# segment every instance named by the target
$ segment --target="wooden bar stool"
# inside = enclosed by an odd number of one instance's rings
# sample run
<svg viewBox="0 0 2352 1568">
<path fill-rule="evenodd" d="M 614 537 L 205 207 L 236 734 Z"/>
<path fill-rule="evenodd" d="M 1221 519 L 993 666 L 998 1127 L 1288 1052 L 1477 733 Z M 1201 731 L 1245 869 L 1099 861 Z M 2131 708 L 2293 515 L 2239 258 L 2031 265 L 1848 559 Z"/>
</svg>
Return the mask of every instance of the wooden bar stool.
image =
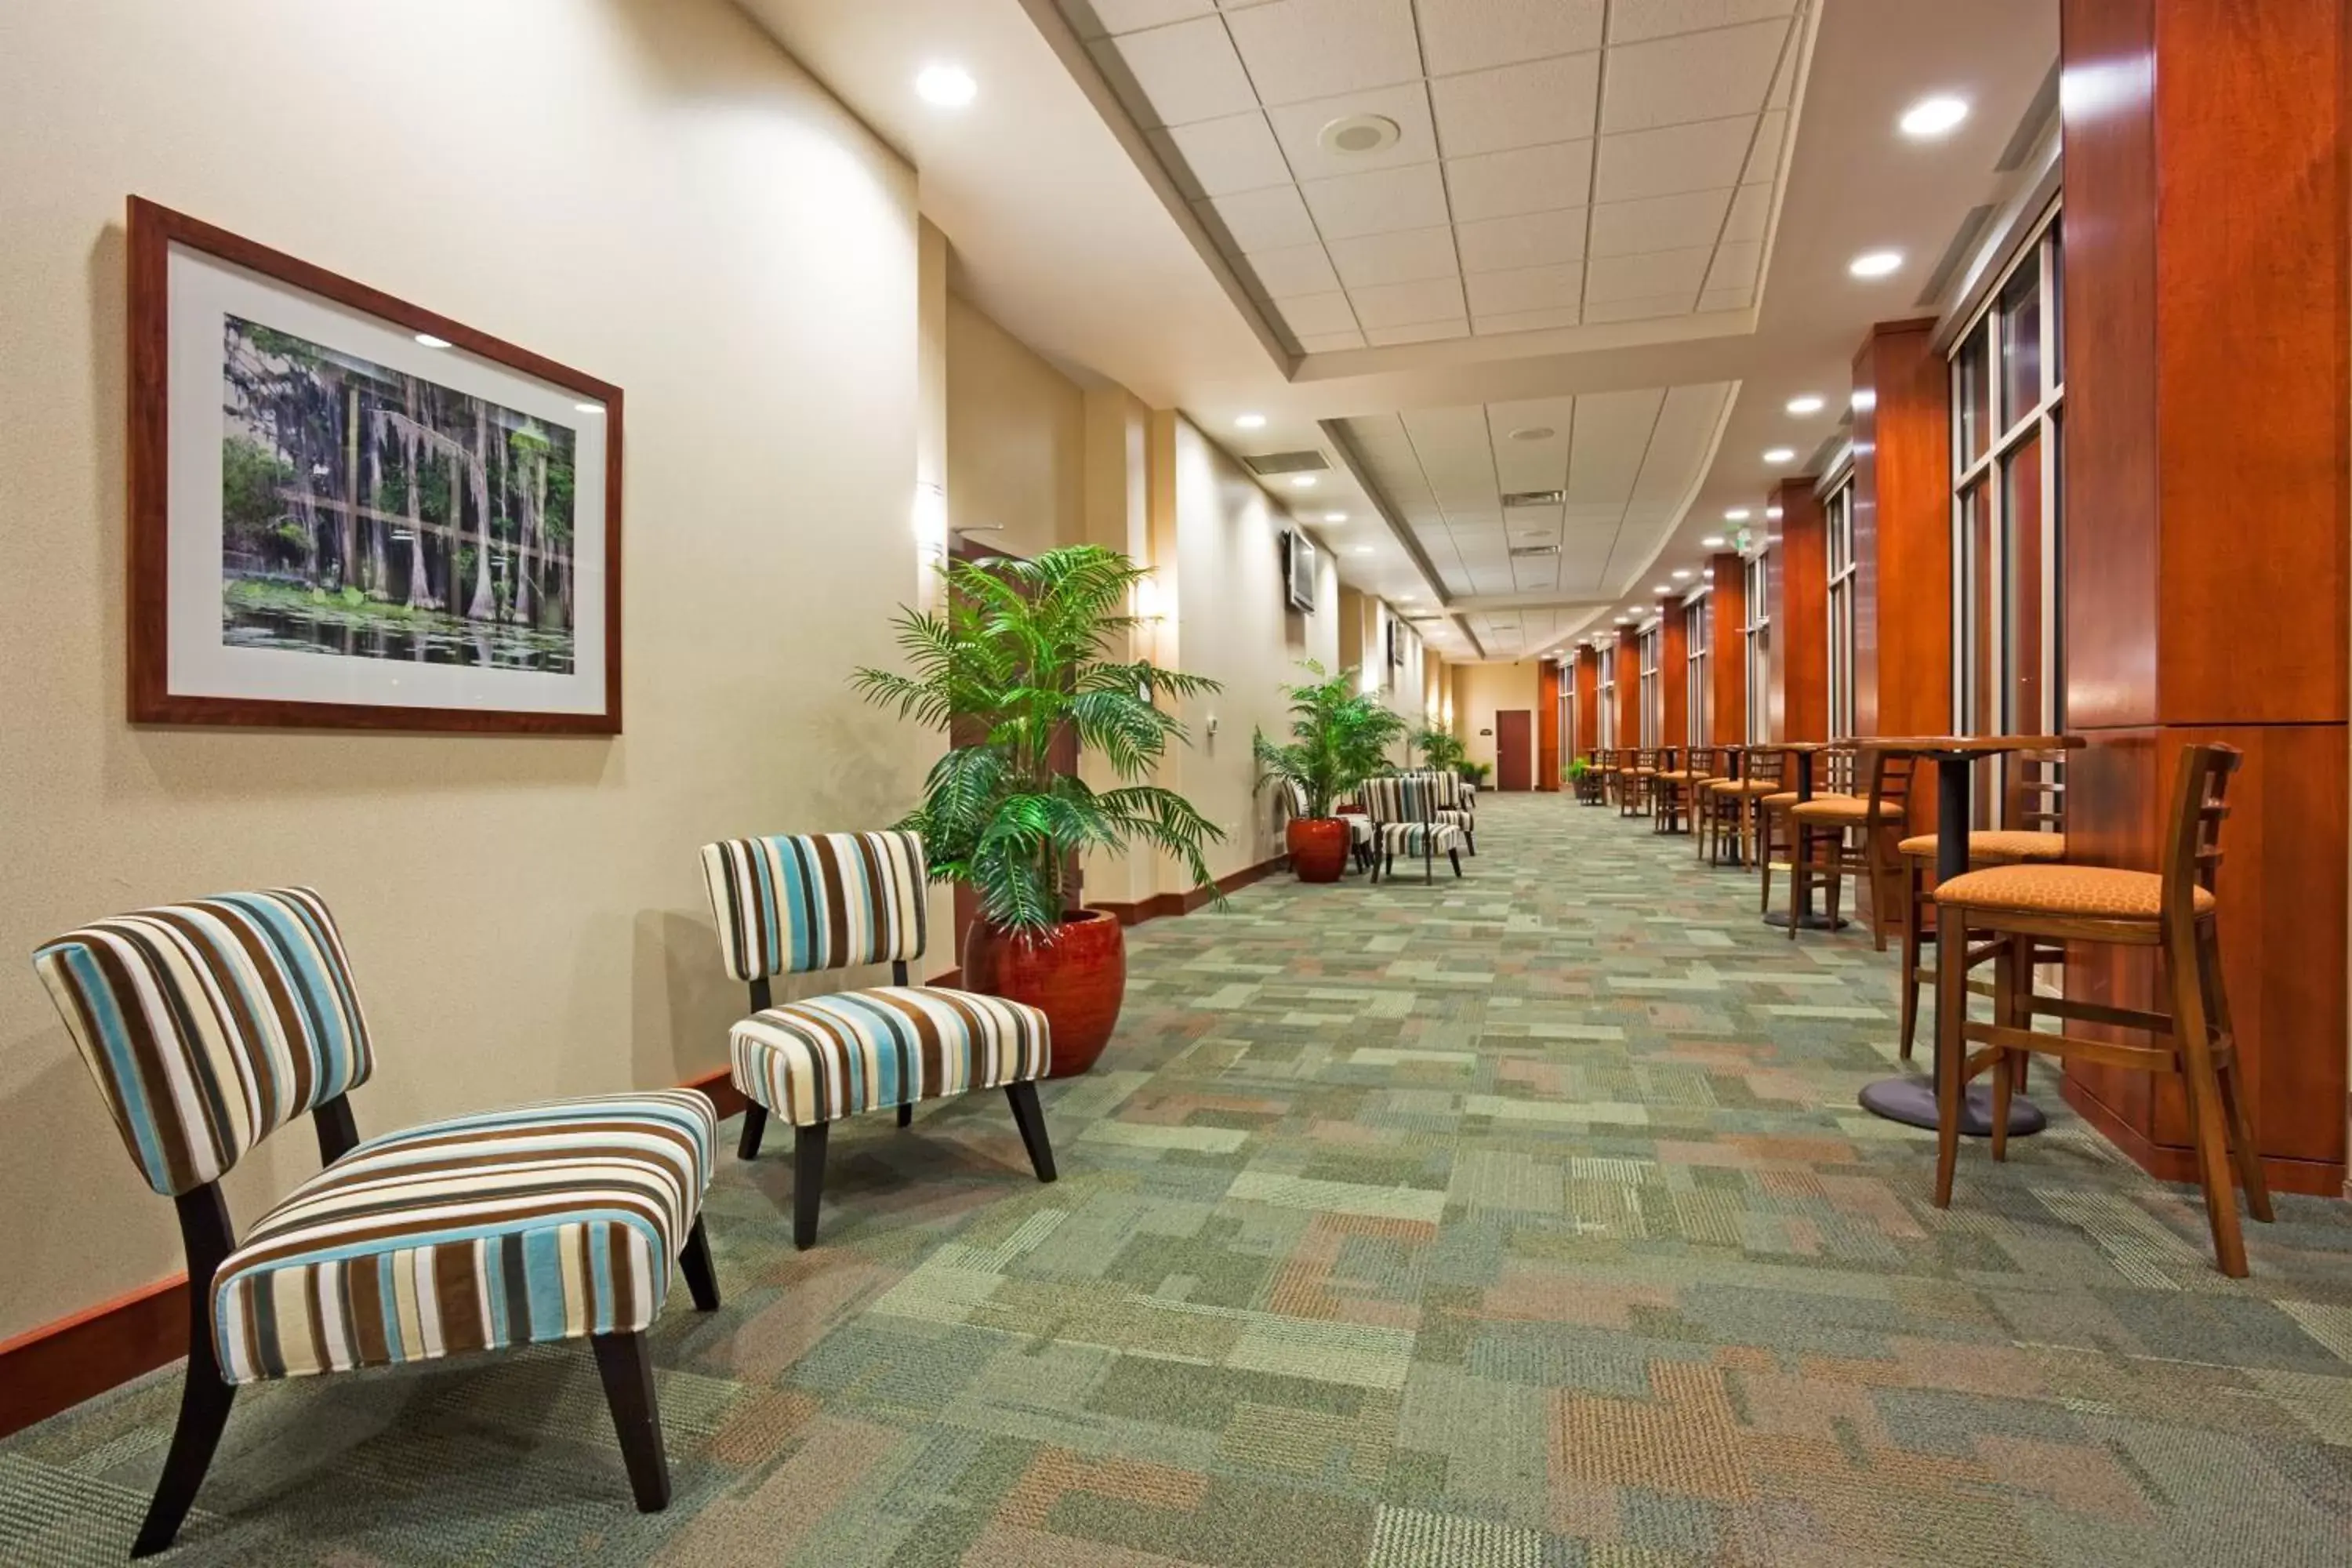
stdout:
<svg viewBox="0 0 2352 1568">
<path fill-rule="evenodd" d="M 1758 864 L 1761 886 L 1760 911 L 1769 914 L 1771 909 L 1771 874 L 1776 866 L 1793 870 L 1795 847 L 1790 812 L 1801 801 L 1795 780 L 1790 780 L 1780 791 L 1759 797 L 1758 804 L 1759 837 Z M 1815 784 L 1811 798 L 1815 801 L 1851 797 L 1852 773 L 1850 766 L 1840 769 L 1841 748 L 1819 747 L 1812 762 Z M 1791 909 L 1802 909 L 1801 901 Z"/>
<path fill-rule="evenodd" d="M 1619 788 L 1618 801 L 1621 817 L 1645 816 L 1651 808 L 1651 784 L 1658 770 L 1656 752 L 1645 747 L 1620 751 Z"/>
<path fill-rule="evenodd" d="M 1909 787 L 1916 759 L 1908 754 L 1840 747 L 1823 754 L 1831 792 L 1790 805 L 1791 941 L 1802 922 L 1794 916 L 1806 907 L 1814 879 L 1826 877 L 1828 928 L 1837 929 L 1843 886 L 1849 875 L 1869 892 L 1869 921 L 1876 950 L 1884 952 L 1889 927 L 1899 928 L 1893 887 L 1875 874 L 1880 867 L 1893 867 L 1893 846 L 1907 829 Z M 1867 794 L 1856 789 L 1859 776 L 1869 779 Z"/>
<path fill-rule="evenodd" d="M 1756 845 L 1761 832 L 1760 800 L 1782 793 L 1785 754 L 1770 748 L 1748 748 L 1743 752 L 1739 777 L 1717 781 L 1704 791 L 1708 863 L 1714 867 L 1725 864 L 1721 851 L 1727 842 L 1736 851 L 1738 866 L 1750 869 L 1757 864 Z"/>
<path fill-rule="evenodd" d="M 1680 748 L 1663 747 L 1656 753 L 1658 765 L 1650 781 L 1654 833 L 1670 835 L 1688 831 L 1696 818 L 1691 801 L 1692 791 L 1700 775 L 1695 755 Z"/>
<path fill-rule="evenodd" d="M 2183 749 L 2158 873 L 2070 865 L 2013 865 L 1968 872 L 1937 888 L 1938 1152 L 1934 1195 L 1937 1207 L 1949 1206 L 1960 1132 L 1959 1111 L 1968 1081 L 1990 1068 L 1994 1073 L 1990 1141 L 1993 1159 L 2005 1159 L 2007 1121 L 2019 1063 L 2032 1051 L 2183 1079 L 2199 1172 L 2220 1268 L 2235 1279 L 2249 1272 L 2231 1183 L 2232 1166 L 2257 1221 L 2273 1216 L 2237 1073 L 2238 1065 L 2216 934 L 2219 904 L 2214 890 L 2228 784 L 2243 754 L 2227 744 L 2202 744 Z M 2032 985 L 2035 942 L 2100 942 L 2158 949 L 2162 956 L 2169 1014 L 2040 995 Z M 1979 936 L 1996 963 L 1992 1023 L 1977 1023 L 1967 1016 L 1969 942 Z M 2146 1047 L 2032 1031 L 2036 1015 L 2148 1032 L 2156 1042 Z"/>
</svg>

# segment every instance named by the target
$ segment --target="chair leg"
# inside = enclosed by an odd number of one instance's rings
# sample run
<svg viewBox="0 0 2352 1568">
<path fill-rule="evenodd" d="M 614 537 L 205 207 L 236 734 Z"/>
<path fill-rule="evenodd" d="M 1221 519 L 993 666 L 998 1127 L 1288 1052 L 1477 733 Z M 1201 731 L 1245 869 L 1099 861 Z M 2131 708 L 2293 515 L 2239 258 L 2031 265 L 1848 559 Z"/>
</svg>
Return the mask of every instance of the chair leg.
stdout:
<svg viewBox="0 0 2352 1568">
<path fill-rule="evenodd" d="M 1921 893 L 1916 882 L 1917 871 L 1906 868 L 1904 873 L 1905 883 L 1902 915 L 1900 994 L 1900 1023 L 1899 1057 L 1906 1062 L 1913 1058 L 1917 1019 L 1920 982 L 1918 976 L 1921 953 Z"/>
<path fill-rule="evenodd" d="M 716 1311 L 720 1304 L 720 1298 L 709 1246 L 704 1216 L 698 1215 L 680 1255 L 680 1264 L 696 1308 L 702 1311 Z"/>
<path fill-rule="evenodd" d="M 1809 904 L 1812 880 L 1810 858 L 1811 833 L 1807 825 L 1790 817 L 1790 868 L 1788 936 L 1792 942 L 1797 939 L 1801 920 L 1801 910 Z"/>
<path fill-rule="evenodd" d="M 1936 1061 L 1938 1145 L 1933 1202 L 1938 1208 L 1949 1207 L 1956 1168 L 1964 1088 L 1962 1067 L 1967 1047 L 1963 1028 L 1967 1013 L 1965 921 L 1950 911 L 1938 911 L 1937 973 Z"/>
<path fill-rule="evenodd" d="M 904 1130 L 911 1125 L 913 1111 L 912 1101 L 898 1105 L 897 1111 L 897 1126 Z"/>
<path fill-rule="evenodd" d="M 767 1121 L 768 1113 L 765 1108 L 754 1102 L 747 1104 L 738 1147 L 739 1159 L 747 1162 L 756 1157 L 761 1146 Z"/>
<path fill-rule="evenodd" d="M 1042 1183 L 1050 1184 L 1056 1180 L 1057 1173 L 1046 1128 L 1034 1082 L 1021 1082 L 1007 1086 L 1006 1091 L 1015 1122 L 1037 1178 Z"/>
<path fill-rule="evenodd" d="M 205 1475 L 232 1406 L 236 1386 L 223 1381 L 210 1348 L 209 1312 L 200 1347 L 192 1343 L 178 1421 L 157 1488 L 131 1552 L 131 1557 L 145 1557 L 171 1547 Z"/>
<path fill-rule="evenodd" d="M 1759 807 L 1759 820 L 1757 826 L 1756 838 L 1757 846 L 1755 864 L 1759 871 L 1760 897 L 1760 913 L 1769 913 L 1771 909 L 1771 862 L 1772 844 L 1769 822 L 1761 820 Z"/>
<path fill-rule="evenodd" d="M 2012 937 L 1996 955 L 1994 1019 L 2000 1027 L 2023 1027 L 2031 1021 L 2020 1005 L 2018 996 L 2021 984 L 2030 987 L 2031 938 Z M 2010 1114 L 2015 1083 L 2015 1052 L 2004 1049 L 1995 1058 L 1990 1138 L 1990 1155 L 1995 1162 L 2005 1162 Z"/>
<path fill-rule="evenodd" d="M 2195 1153 L 2219 1268 L 2229 1278 L 2244 1278 L 2249 1273 L 2231 1173 L 2231 1157 L 2211 1050 L 2194 934 L 2186 952 L 2168 931 L 2164 956 L 2172 993 L 2174 1041 L 2181 1064 Z"/>
<path fill-rule="evenodd" d="M 804 1250 L 816 1239 L 829 1123 L 821 1122 L 795 1128 L 794 1159 L 793 1238 L 795 1248 Z"/>
<path fill-rule="evenodd" d="M 648 1513 L 663 1511 L 670 1500 L 670 1482 L 661 1429 L 648 1342 L 643 1332 L 620 1332 L 592 1335 L 592 1344 L 638 1510 Z"/>
<path fill-rule="evenodd" d="M 1461 860 L 1460 852 L 1449 849 L 1449 856 L 1454 874 L 1458 879 L 1464 875 Z"/>
<path fill-rule="evenodd" d="M 2236 1044 L 2213 926 L 2210 922 L 2200 927 L 2198 935 L 2199 966 L 2211 1025 L 2228 1044 L 2228 1055 L 2216 1057 L 2216 1075 L 2241 1184 L 2245 1190 L 2249 1211 L 2258 1222 L 2272 1223 L 2274 1215 L 2248 1110 L 2240 1091 Z"/>
</svg>

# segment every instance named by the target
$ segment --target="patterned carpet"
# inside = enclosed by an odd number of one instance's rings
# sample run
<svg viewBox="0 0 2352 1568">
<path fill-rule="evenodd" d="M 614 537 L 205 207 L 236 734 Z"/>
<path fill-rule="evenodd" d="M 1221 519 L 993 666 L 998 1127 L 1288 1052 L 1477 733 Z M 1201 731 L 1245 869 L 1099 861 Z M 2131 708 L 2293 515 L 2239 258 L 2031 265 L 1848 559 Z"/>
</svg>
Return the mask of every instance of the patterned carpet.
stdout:
<svg viewBox="0 0 2352 1568">
<path fill-rule="evenodd" d="M 175 1560 L 196 1563 L 768 1564 L 1117 1568 L 1181 1563 L 1290 1568 L 1561 1568 L 1580 1564 L 2345 1564 L 2352 1549 L 2352 1210 L 2289 1197 L 2276 1226 L 2252 1226 L 2252 1280 L 2216 1274 L 2194 1198 L 2149 1182 L 2066 1115 L 1998 1167 L 1970 1144 L 1949 1214 L 1928 1205 L 1932 1141 L 1856 1110 L 1853 1091 L 1892 1061 L 1892 963 L 1853 935 L 1789 941 L 1758 922 L 1748 878 L 1695 867 L 1687 843 L 1553 796 L 1485 803 L 1466 879 L 1309 889 L 1276 878 L 1212 912 L 1138 929 L 1127 1018 L 1100 1071 L 1045 1093 L 1063 1181 L 1034 1184 L 1000 1095 L 925 1110 L 904 1134 L 881 1115 L 837 1130 L 820 1247 L 789 1247 L 789 1157 L 726 1163 L 709 1207 L 725 1310 L 698 1318 L 678 1291 L 656 1334 L 677 1501 L 663 1516 L 634 1514 L 586 1347 L 267 1388 L 244 1396 Z M 0 1444 L 0 1563 L 119 1563 L 158 1468 L 177 1394 L 171 1373 Z"/>
</svg>

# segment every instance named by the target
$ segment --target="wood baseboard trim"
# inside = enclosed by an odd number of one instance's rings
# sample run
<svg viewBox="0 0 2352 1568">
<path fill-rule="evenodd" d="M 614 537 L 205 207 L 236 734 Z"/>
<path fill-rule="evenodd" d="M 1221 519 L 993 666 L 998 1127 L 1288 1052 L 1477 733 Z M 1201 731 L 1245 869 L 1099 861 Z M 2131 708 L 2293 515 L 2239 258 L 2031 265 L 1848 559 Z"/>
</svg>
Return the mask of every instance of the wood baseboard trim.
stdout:
<svg viewBox="0 0 2352 1568">
<path fill-rule="evenodd" d="M 2193 1150 L 2155 1142 L 2073 1077 L 2061 1077 L 2061 1095 L 2066 1103 L 2136 1164 L 2159 1181 L 2194 1184 L 2198 1180 Z M 2328 1197 L 2352 1196 L 2344 1163 L 2263 1157 L 2263 1176 L 2273 1192 Z"/>
<path fill-rule="evenodd" d="M 1180 893 L 1164 893 L 1133 902 L 1091 900 L 1088 906 L 1116 916 L 1123 926 L 1138 925 L 1152 920 L 1186 915 L 1210 904 L 1213 896 L 1204 889 Z M 1230 894 L 1287 867 L 1287 856 L 1277 856 L 1218 879 L 1215 885 L 1219 893 Z"/>
</svg>

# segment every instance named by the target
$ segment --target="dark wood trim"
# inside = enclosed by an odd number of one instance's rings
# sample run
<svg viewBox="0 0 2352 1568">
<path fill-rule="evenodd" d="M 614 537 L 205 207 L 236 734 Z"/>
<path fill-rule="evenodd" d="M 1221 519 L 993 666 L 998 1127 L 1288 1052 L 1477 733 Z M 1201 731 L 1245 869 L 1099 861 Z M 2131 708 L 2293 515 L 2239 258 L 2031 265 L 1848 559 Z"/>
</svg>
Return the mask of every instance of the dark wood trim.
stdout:
<svg viewBox="0 0 2352 1568">
<path fill-rule="evenodd" d="M 622 732 L 622 602 L 623 395 L 621 388 L 363 284 L 134 195 L 128 200 L 128 712 L 131 722 L 449 732 L 613 735 Z M 169 691 L 168 486 L 168 253 L 173 246 L 199 252 L 401 327 L 441 338 L 454 346 L 604 405 L 606 505 L 604 574 L 606 659 L 604 712 L 586 714 L 466 710 L 173 695 Z"/>
<path fill-rule="evenodd" d="M 1087 906 L 1115 916 L 1123 926 L 1135 926 L 1152 920 L 1182 916 L 1207 906 L 1213 897 L 1205 888 L 1179 893 L 1161 893 L 1135 902 L 1093 900 Z M 1215 886 L 1219 893 L 1231 894 L 1288 866 L 1287 856 L 1278 856 L 1217 879 Z M 935 980 L 934 984 L 952 984 L 946 980 Z"/>
<path fill-rule="evenodd" d="M 185 1274 L 179 1274 L 0 1342 L 0 1437 L 14 1433 L 128 1381 L 182 1359 L 188 1351 L 189 1306 Z"/>
<path fill-rule="evenodd" d="M 745 1110 L 749 1101 L 732 1081 L 731 1068 L 723 1068 L 687 1081 L 682 1087 L 698 1089 L 711 1099 L 721 1120 L 735 1115 Z"/>
<path fill-rule="evenodd" d="M 2102 1101 L 2083 1077 L 2069 1071 L 2060 1077 L 2060 1092 L 2064 1101 L 2137 1164 L 2158 1180 L 2187 1184 L 2199 1181 L 2194 1149 L 2153 1142 L 2130 1117 Z M 2352 1196 L 2352 1186 L 2345 1163 L 2315 1162 L 2263 1155 L 2262 1163 L 2264 1178 L 2273 1191 L 2327 1197 Z"/>
</svg>

